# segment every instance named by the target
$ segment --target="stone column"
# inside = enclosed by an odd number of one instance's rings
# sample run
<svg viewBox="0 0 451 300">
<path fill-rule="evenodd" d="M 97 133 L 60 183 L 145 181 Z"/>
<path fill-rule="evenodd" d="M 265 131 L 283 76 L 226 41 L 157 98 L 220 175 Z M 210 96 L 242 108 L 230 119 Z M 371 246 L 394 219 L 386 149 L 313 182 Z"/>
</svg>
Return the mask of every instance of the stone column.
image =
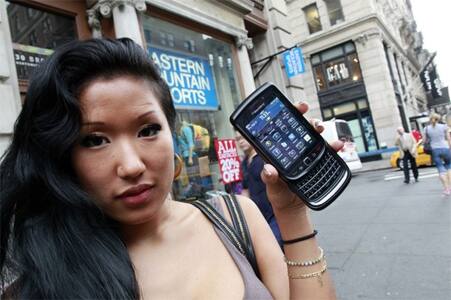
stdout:
<svg viewBox="0 0 451 300">
<path fill-rule="evenodd" d="M 146 10 L 145 0 L 100 0 L 97 5 L 100 13 L 103 17 L 109 17 L 113 16 L 114 26 L 116 37 L 117 38 L 127 37 L 133 40 L 139 45 L 143 46 L 143 42 L 140 27 L 138 20 L 137 11 L 142 12 Z"/>
<path fill-rule="evenodd" d="M 410 127 L 410 123 L 408 120 L 408 113 L 407 108 L 405 104 L 406 100 L 406 94 L 407 90 L 403 90 L 402 87 L 402 70 L 400 69 L 399 62 L 400 57 L 398 54 L 398 58 L 399 59 L 395 60 L 395 53 L 392 47 L 388 45 L 387 49 L 390 62 L 392 66 L 393 74 L 394 78 L 397 83 L 397 87 L 396 87 L 400 95 L 401 99 L 401 103 L 396 103 L 401 106 L 404 112 L 406 119 L 403 121 L 408 125 L 406 126 Z M 402 117 L 400 114 L 400 118 L 402 119 Z M 406 88 L 405 84 L 404 87 Z M 408 129 L 410 128 L 405 128 Z"/>
<path fill-rule="evenodd" d="M 253 47 L 252 39 L 245 36 L 239 36 L 236 40 L 236 45 L 238 49 L 238 57 L 241 73 L 242 80 L 244 89 L 245 97 L 252 93 L 256 89 L 249 57 L 248 50 L 252 49 Z"/>
<path fill-rule="evenodd" d="M 12 47 L 12 43 L 5 1 L 0 1 L 0 156 L 2 156 L 9 144 L 13 133 L 14 123 L 21 109 L 21 105 L 18 80 L 16 73 L 15 61 Z"/>
</svg>

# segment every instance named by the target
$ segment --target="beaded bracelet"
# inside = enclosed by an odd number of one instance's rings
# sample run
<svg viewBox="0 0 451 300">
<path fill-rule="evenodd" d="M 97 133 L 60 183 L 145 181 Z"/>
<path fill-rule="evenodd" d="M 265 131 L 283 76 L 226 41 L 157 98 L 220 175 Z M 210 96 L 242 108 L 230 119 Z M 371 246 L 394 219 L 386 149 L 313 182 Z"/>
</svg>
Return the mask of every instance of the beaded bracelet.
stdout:
<svg viewBox="0 0 451 300">
<path fill-rule="evenodd" d="M 284 258 L 287 265 L 291 267 L 305 267 L 314 265 L 320 262 L 324 259 L 324 252 L 322 248 L 320 247 L 317 248 L 320 250 L 320 254 L 316 259 L 308 261 L 293 261 L 289 260 L 286 256 Z"/>
</svg>

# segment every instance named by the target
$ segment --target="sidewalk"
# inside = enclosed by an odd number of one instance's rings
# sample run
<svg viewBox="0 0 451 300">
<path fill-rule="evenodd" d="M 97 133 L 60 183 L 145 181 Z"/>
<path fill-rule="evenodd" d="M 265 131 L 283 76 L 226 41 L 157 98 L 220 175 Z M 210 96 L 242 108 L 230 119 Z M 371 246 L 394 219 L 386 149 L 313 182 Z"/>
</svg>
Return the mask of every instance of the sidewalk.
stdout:
<svg viewBox="0 0 451 300">
<path fill-rule="evenodd" d="M 352 172 L 356 174 L 361 173 L 378 170 L 388 169 L 392 168 L 390 164 L 390 158 L 388 157 L 386 158 L 381 159 L 383 160 L 379 160 L 367 162 L 362 162 L 362 169 L 360 169 Z"/>
</svg>

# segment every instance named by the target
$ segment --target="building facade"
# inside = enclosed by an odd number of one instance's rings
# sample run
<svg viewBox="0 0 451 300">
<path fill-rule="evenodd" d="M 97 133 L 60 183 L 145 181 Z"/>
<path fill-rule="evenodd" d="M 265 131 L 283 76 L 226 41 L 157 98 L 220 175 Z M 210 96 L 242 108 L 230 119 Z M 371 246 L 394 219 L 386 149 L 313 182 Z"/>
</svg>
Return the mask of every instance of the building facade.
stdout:
<svg viewBox="0 0 451 300">
<path fill-rule="evenodd" d="M 410 129 L 409 118 L 427 110 L 427 100 L 418 75 L 428 58 L 428 53 L 422 49 L 422 36 L 416 29 L 409 0 L 367 0 L 363 1 L 353 0 L 287 0 L 291 29 L 295 39 L 302 47 L 306 61 L 306 72 L 303 76 L 305 95 L 311 105 L 313 115 L 325 120 L 336 118 L 347 120 L 351 128 L 359 153 L 363 156 L 381 148 L 393 146 L 396 128 L 400 126 Z"/>
<path fill-rule="evenodd" d="M 0 137 L 4 139 L 2 154 L 12 133 L 12 125 L 19 112 L 27 90 L 29 78 L 40 62 L 53 52 L 55 48 L 71 40 L 91 38 L 130 38 L 142 46 L 159 67 L 170 88 L 177 114 L 177 129 L 173 136 L 175 150 L 183 159 L 184 168 L 181 175 L 174 185 L 174 195 L 179 199 L 196 197 L 210 190 L 223 189 L 213 143 L 214 138 L 234 138 L 234 132 L 228 121 L 229 116 L 238 103 L 255 89 L 255 85 L 267 80 L 273 81 L 289 93 L 295 95 L 302 91 L 301 84 L 287 80 L 280 60 L 276 59 L 260 72 L 260 77 L 254 81 L 257 66 L 251 62 L 294 44 L 290 39 L 287 9 L 284 1 L 264 0 L 88 0 L 61 1 L 39 0 L 1 0 L 0 40 L 4 41 L 6 60 L 6 65 L 0 65 L 0 88 L 8 90 L 7 97 L 0 100 L 7 102 L 10 108 L 9 119 L 0 118 L 4 123 Z M 187 150 L 188 145 L 195 145 L 192 155 Z"/>
</svg>

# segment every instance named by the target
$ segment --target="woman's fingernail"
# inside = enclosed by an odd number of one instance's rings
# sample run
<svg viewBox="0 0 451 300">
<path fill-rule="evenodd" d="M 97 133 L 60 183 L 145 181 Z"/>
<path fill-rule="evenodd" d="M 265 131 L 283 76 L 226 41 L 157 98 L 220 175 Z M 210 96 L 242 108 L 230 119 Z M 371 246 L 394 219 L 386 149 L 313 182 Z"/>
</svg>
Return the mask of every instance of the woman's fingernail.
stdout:
<svg viewBox="0 0 451 300">
<path fill-rule="evenodd" d="M 271 172 L 270 168 L 266 165 L 265 164 L 263 168 L 264 170 L 264 174 L 267 176 L 271 176 Z"/>
</svg>

